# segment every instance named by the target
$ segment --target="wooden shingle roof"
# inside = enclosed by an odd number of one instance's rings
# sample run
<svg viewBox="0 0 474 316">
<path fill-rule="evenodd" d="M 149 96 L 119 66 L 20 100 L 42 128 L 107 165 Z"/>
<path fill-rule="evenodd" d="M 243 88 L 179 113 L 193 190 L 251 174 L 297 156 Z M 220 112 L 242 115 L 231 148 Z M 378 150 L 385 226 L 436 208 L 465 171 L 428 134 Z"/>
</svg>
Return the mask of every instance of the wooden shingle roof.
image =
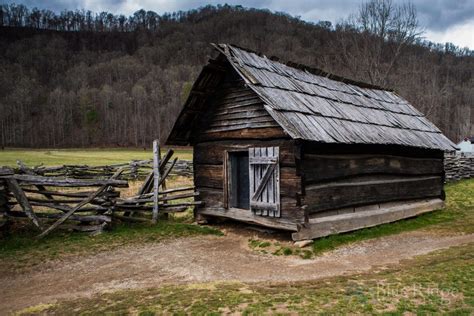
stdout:
<svg viewBox="0 0 474 316">
<path fill-rule="evenodd" d="M 404 99 L 393 92 L 371 85 L 353 81 L 332 75 L 300 65 L 281 63 L 258 54 L 232 45 L 222 44 L 214 46 L 223 55 L 251 89 L 262 99 L 265 108 L 272 117 L 292 138 L 327 143 L 366 144 L 389 144 L 445 150 L 452 150 L 456 147 L 440 130 Z M 189 99 L 174 129 L 186 126 L 180 123 L 189 105 Z M 167 142 L 172 143 L 177 134 L 174 130 Z M 203 85 L 198 79 L 193 89 Z"/>
</svg>

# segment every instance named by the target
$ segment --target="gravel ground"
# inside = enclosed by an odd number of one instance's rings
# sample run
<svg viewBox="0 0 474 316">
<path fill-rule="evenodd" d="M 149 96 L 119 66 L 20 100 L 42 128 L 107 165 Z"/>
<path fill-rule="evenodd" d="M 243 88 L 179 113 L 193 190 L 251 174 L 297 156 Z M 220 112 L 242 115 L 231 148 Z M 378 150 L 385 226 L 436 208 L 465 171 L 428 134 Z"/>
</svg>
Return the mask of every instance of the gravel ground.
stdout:
<svg viewBox="0 0 474 316">
<path fill-rule="evenodd" d="M 32 271 L 14 275 L 0 276 L 0 315 L 30 306 L 83 297 L 89 297 L 100 293 L 125 289 L 156 287 L 166 284 L 195 283 L 214 281 L 268 282 L 278 282 L 311 280 L 340 275 L 347 275 L 398 263 L 399 261 L 437 250 L 474 241 L 474 235 L 439 236 L 424 232 L 411 232 L 347 245 L 312 259 L 305 259 L 257 253 L 248 248 L 249 233 L 241 233 L 231 229 L 223 237 L 205 236 L 177 239 L 131 247 L 60 261 L 47 262 L 37 267 Z"/>
</svg>

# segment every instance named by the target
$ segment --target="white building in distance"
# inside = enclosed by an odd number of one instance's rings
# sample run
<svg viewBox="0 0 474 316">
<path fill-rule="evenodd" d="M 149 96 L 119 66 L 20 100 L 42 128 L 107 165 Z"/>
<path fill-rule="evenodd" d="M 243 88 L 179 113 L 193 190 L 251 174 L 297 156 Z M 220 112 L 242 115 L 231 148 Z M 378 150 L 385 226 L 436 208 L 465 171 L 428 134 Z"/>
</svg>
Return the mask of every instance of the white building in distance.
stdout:
<svg viewBox="0 0 474 316">
<path fill-rule="evenodd" d="M 458 147 L 460 152 L 469 153 L 474 153 L 474 137 L 466 137 L 465 139 L 457 144 Z"/>
</svg>

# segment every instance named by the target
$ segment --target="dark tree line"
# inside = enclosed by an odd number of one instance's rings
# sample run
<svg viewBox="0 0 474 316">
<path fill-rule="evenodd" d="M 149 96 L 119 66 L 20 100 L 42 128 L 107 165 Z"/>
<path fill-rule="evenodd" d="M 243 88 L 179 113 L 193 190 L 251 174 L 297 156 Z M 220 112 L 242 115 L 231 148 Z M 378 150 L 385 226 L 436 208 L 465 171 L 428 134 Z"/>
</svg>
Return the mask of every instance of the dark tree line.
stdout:
<svg viewBox="0 0 474 316">
<path fill-rule="evenodd" d="M 62 11 L 58 14 L 50 10 L 34 8 L 31 10 L 24 5 L 8 4 L 0 5 L 0 26 L 23 27 L 29 27 L 39 29 L 43 29 L 61 31 L 95 31 L 99 32 L 110 31 L 117 31 L 121 32 L 132 31 L 138 29 L 156 30 L 159 25 L 170 20 L 182 20 L 188 12 L 175 12 L 171 14 L 165 14 L 161 16 L 152 11 L 139 10 L 131 16 L 127 17 L 123 15 L 116 15 L 106 12 L 95 13 L 89 10 Z"/>
<path fill-rule="evenodd" d="M 58 14 L 48 10 L 29 9 L 21 5 L 1 5 L 0 10 L 0 131 L 0 145 L 7 146 L 45 147 L 90 146 L 148 146 L 153 138 L 165 139 L 193 82 L 202 66 L 213 53 L 209 42 L 229 42 L 270 55 L 313 66 L 348 77 L 391 87 L 421 110 L 454 141 L 474 132 L 474 78 L 474 52 L 449 44 L 443 45 L 422 41 L 416 32 L 401 38 L 395 33 L 401 26 L 390 22 L 383 34 L 372 28 L 370 12 L 359 11 L 352 20 L 333 26 L 328 22 L 308 23 L 285 14 L 236 6 L 208 6 L 195 10 L 159 15 L 151 11 L 141 10 L 129 17 L 104 12 L 97 14 L 87 11 L 64 11 Z M 391 13 L 396 20 L 399 8 L 393 7 Z M 407 13 L 405 26 L 411 22 Z"/>
</svg>

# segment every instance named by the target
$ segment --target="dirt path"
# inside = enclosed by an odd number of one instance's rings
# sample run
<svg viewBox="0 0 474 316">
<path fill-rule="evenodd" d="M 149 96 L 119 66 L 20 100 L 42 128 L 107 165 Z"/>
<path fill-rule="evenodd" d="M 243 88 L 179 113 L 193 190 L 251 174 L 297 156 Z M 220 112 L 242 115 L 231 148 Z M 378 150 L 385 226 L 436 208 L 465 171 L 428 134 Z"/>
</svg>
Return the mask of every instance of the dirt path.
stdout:
<svg viewBox="0 0 474 316">
<path fill-rule="evenodd" d="M 332 276 L 350 274 L 371 269 L 375 266 L 393 264 L 401 260 L 436 250 L 474 241 L 474 234 L 453 236 L 437 236 L 422 232 L 406 233 L 358 243 L 342 247 L 311 260 L 288 257 L 259 254 L 248 249 L 248 236 L 228 232 L 225 237 L 208 236 L 178 239 L 156 244 L 149 244 L 134 248 L 129 247 L 71 260 L 45 263 L 34 271 L 19 275 L 4 277 L 0 277 L 0 314 L 42 303 L 51 303 L 59 300 L 90 296 L 102 292 L 136 288 L 155 287 L 170 283 L 220 281 L 238 280 L 244 282 L 273 281 L 292 281 L 316 279 Z"/>
</svg>

